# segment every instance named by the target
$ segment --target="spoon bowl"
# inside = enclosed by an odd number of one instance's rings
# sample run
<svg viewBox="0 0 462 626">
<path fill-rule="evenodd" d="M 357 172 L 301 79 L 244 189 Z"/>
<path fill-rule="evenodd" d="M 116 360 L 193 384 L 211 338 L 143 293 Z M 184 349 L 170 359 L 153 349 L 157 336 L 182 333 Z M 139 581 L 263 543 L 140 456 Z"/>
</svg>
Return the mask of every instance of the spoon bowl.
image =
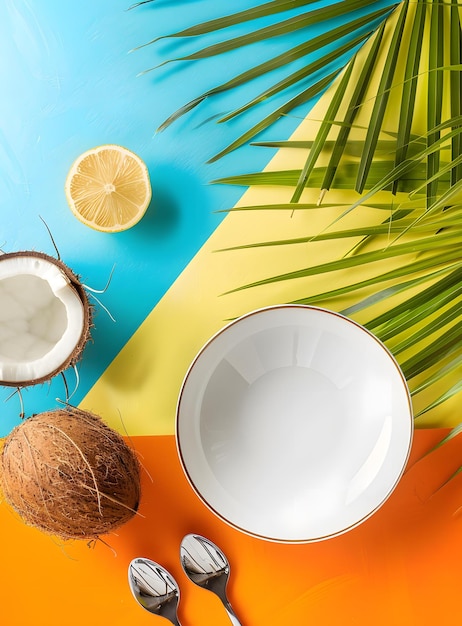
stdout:
<svg viewBox="0 0 462 626">
<path fill-rule="evenodd" d="M 241 626 L 239 621 L 227 597 L 226 590 L 230 572 L 230 565 L 225 555 L 213 542 L 206 538 L 196 534 L 188 534 L 183 538 L 180 548 L 180 558 L 183 569 L 188 578 L 195 584 L 216 594 L 222 602 L 233 626 Z"/>
<path fill-rule="evenodd" d="M 145 609 L 151 613 L 167 619 L 176 626 L 182 626 L 178 620 L 177 611 L 180 596 L 179 587 L 172 575 L 159 564 L 146 558 L 139 557 L 132 560 L 129 565 L 128 574 L 129 585 L 133 595 L 140 605 Z"/>
</svg>

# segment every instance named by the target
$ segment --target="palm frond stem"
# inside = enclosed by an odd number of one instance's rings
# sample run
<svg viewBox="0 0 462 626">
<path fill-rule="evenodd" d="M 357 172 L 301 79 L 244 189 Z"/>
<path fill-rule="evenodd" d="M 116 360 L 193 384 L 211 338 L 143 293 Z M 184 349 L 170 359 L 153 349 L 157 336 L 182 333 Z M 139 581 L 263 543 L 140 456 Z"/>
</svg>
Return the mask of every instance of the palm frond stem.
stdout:
<svg viewBox="0 0 462 626">
<path fill-rule="evenodd" d="M 400 106 L 395 161 L 395 167 L 400 163 L 406 159 L 410 140 L 413 115 L 415 106 L 420 62 L 421 53 L 425 23 L 425 13 L 426 9 L 424 0 L 418 0 L 417 3 L 412 23 L 412 30 L 409 43 L 409 48 L 404 75 L 403 87 Z M 395 180 L 392 186 L 392 193 L 395 194 L 399 191 L 399 181 Z"/>
<path fill-rule="evenodd" d="M 402 38 L 409 2 L 405 0 L 401 4 L 401 8 L 396 26 L 394 30 L 382 73 L 378 90 L 378 94 L 375 99 L 373 109 L 371 115 L 362 156 L 359 164 L 355 187 L 359 194 L 364 190 L 375 148 L 380 132 L 389 96 L 389 92 L 393 79 L 397 64 L 400 43 Z"/>
</svg>

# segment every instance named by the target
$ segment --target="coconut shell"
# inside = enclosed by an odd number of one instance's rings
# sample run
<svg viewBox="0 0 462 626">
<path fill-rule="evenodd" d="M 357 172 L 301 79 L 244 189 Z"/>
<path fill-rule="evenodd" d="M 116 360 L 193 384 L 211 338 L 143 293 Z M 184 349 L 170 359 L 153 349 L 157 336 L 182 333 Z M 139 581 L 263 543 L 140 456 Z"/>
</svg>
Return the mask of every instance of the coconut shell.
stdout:
<svg viewBox="0 0 462 626">
<path fill-rule="evenodd" d="M 134 516 L 138 508 L 141 492 L 139 463 L 135 453 L 120 435 L 105 424 L 100 417 L 73 407 L 38 414 L 26 419 L 10 433 L 5 440 L 1 456 L 0 477 L 5 499 L 19 514 L 25 523 L 62 538 L 93 539 L 115 530 Z"/>
</svg>

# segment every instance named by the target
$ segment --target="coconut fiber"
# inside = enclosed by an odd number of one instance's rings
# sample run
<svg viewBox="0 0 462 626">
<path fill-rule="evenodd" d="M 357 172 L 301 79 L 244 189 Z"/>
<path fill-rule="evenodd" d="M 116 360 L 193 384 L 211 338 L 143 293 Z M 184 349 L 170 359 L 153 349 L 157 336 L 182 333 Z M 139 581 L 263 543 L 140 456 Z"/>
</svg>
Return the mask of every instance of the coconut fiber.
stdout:
<svg viewBox="0 0 462 626">
<path fill-rule="evenodd" d="M 93 539 L 110 532 L 129 520 L 137 511 L 141 494 L 140 483 L 140 465 L 134 452 L 120 435 L 105 424 L 101 418 L 91 413 L 72 407 L 45 412 L 26 419 L 10 433 L 4 442 L 0 466 L 0 479 L 6 501 L 17 511 L 25 523 L 35 526 L 48 533 L 64 538 Z"/>
</svg>

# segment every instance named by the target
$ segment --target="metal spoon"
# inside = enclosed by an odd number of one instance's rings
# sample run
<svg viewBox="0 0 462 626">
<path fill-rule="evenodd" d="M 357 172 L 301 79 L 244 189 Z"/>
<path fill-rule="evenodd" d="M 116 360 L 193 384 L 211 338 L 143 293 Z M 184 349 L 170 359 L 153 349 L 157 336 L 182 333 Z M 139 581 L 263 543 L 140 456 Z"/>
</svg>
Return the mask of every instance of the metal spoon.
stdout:
<svg viewBox="0 0 462 626">
<path fill-rule="evenodd" d="M 182 566 L 188 578 L 198 586 L 211 591 L 219 597 L 225 608 L 233 626 L 241 626 L 241 625 L 226 595 L 226 588 L 230 571 L 229 563 L 226 557 L 220 549 L 211 541 L 199 535 L 193 534 L 188 534 L 182 539 L 180 550 L 180 557 Z"/>
<path fill-rule="evenodd" d="M 178 620 L 177 611 L 180 595 L 179 588 L 175 580 L 170 573 L 157 563 L 146 558 L 136 558 L 129 563 L 128 574 L 129 584 L 133 595 L 140 605 L 149 612 L 167 619 L 176 626 L 182 626 Z"/>
</svg>

